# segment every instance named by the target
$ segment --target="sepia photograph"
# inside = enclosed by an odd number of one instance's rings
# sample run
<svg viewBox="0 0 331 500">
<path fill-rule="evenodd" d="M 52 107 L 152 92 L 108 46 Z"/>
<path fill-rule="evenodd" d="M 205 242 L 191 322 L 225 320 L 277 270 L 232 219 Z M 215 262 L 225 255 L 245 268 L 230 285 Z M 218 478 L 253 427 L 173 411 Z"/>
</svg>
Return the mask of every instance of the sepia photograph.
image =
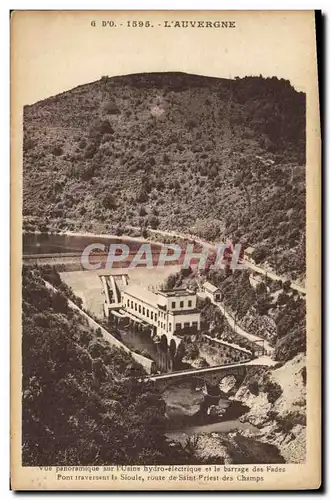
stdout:
<svg viewBox="0 0 331 500">
<path fill-rule="evenodd" d="M 90 479 L 88 488 L 168 489 L 165 482 L 173 480 L 171 488 L 209 489 L 266 487 L 265 474 L 278 484 L 290 464 L 306 467 L 313 460 L 318 469 L 319 387 L 319 316 L 308 320 L 308 308 L 318 305 L 319 287 L 318 264 L 309 272 L 306 254 L 318 232 L 316 179 L 320 174 L 317 93 L 309 113 L 307 96 L 317 87 L 313 12 L 84 12 L 16 11 L 12 18 L 12 102 L 15 152 L 12 156 L 12 230 L 19 245 L 14 257 L 15 299 L 15 330 L 12 322 L 12 360 L 22 369 L 15 374 L 12 426 L 17 432 L 14 454 L 22 471 L 39 470 L 43 481 L 52 472 L 52 488 L 59 489 Z M 308 392 L 308 382 L 315 380 L 316 452 L 308 459 Z M 307 144 L 314 129 L 315 151 Z M 299 58 L 305 53 L 310 49 L 308 61 Z M 295 43 L 289 48 L 290 32 Z M 274 45 L 282 31 L 285 37 Z"/>
</svg>

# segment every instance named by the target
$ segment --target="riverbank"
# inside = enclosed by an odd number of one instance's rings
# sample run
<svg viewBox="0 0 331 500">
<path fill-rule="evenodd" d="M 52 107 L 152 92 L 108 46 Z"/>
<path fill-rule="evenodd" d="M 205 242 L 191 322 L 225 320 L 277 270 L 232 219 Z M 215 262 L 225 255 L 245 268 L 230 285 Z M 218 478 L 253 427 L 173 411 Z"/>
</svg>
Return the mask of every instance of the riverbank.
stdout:
<svg viewBox="0 0 331 500">
<path fill-rule="evenodd" d="M 163 246 L 164 244 L 160 242 L 156 241 L 152 241 L 141 236 L 136 236 L 122 235 L 120 236 L 113 234 L 85 232 L 65 231 L 38 231 L 40 230 L 31 231 L 23 230 L 22 232 L 23 234 L 56 236 L 55 235 L 63 236 L 67 236 L 87 238 L 108 239 L 112 240 L 125 241 L 130 241 L 146 243 L 152 243 L 159 246 Z"/>
</svg>

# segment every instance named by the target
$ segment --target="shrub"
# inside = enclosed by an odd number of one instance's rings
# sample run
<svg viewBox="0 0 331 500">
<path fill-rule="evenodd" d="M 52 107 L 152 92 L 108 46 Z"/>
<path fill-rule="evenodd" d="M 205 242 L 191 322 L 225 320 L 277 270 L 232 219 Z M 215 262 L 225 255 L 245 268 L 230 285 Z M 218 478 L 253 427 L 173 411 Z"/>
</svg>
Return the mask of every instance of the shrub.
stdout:
<svg viewBox="0 0 331 500">
<path fill-rule="evenodd" d="M 262 246 L 257 248 L 256 248 L 253 253 L 252 256 L 255 262 L 258 264 L 264 261 L 268 255 L 267 248 Z"/>
<path fill-rule="evenodd" d="M 120 110 L 114 100 L 109 100 L 109 101 L 105 103 L 103 107 L 104 111 L 105 111 L 110 114 L 120 114 Z"/>
<path fill-rule="evenodd" d="M 36 146 L 37 142 L 31 138 L 28 138 L 24 137 L 23 146 L 23 150 L 25 153 L 31 149 L 32 149 Z"/>
<path fill-rule="evenodd" d="M 248 388 L 251 393 L 255 396 L 258 396 L 259 392 L 259 389 L 258 382 L 255 380 L 248 384 Z"/>
<path fill-rule="evenodd" d="M 80 149 L 84 149 L 86 147 L 87 143 L 87 142 L 85 138 L 81 138 L 78 145 Z"/>
<path fill-rule="evenodd" d="M 170 160 L 169 155 L 166 154 L 166 152 L 163 156 L 163 161 L 165 164 L 169 164 Z"/>
<path fill-rule="evenodd" d="M 140 208 L 139 212 L 139 216 L 142 217 L 144 217 L 147 213 L 147 212 L 144 206 L 142 205 Z"/>
<path fill-rule="evenodd" d="M 150 225 L 152 229 L 157 229 L 157 228 L 159 225 L 159 220 L 155 215 L 151 215 L 149 218 L 149 225 Z"/>
<path fill-rule="evenodd" d="M 85 151 L 84 156 L 86 159 L 90 159 L 93 158 L 96 153 L 98 148 L 97 148 L 96 144 L 92 143 L 89 143 L 86 148 Z"/>
<path fill-rule="evenodd" d="M 142 188 L 137 196 L 136 201 L 140 203 L 143 203 L 148 201 L 148 195 L 146 191 Z"/>
<path fill-rule="evenodd" d="M 67 314 L 68 310 L 68 302 L 66 298 L 60 293 L 55 293 L 52 297 L 52 306 L 55 312 L 64 313 L 62 314 Z"/>
<path fill-rule="evenodd" d="M 290 291 L 291 283 L 291 281 L 290 280 L 286 280 L 283 284 L 283 288 L 284 292 L 286 292 Z"/>
<path fill-rule="evenodd" d="M 197 127 L 197 121 L 194 119 L 189 119 L 187 122 L 187 126 L 189 130 L 192 130 Z"/>
<path fill-rule="evenodd" d="M 102 201 L 102 204 L 104 208 L 109 209 L 116 209 L 117 205 L 114 197 L 111 193 L 107 193 L 104 197 Z"/>
<path fill-rule="evenodd" d="M 63 152 L 62 146 L 58 145 L 56 145 L 52 147 L 51 151 L 54 156 L 60 156 L 64 153 Z"/>
<path fill-rule="evenodd" d="M 283 392 L 282 387 L 278 384 L 274 382 L 270 381 L 268 381 L 265 387 L 265 391 L 267 392 L 267 396 L 268 402 L 272 403 L 272 404 L 276 402 L 282 394 Z"/>
</svg>

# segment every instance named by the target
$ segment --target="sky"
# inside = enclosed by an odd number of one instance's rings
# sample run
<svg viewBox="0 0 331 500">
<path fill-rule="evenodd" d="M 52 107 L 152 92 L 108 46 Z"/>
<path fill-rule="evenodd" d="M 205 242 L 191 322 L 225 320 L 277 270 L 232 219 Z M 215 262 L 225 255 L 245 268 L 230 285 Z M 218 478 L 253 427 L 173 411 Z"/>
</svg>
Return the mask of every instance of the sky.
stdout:
<svg viewBox="0 0 331 500">
<path fill-rule="evenodd" d="M 30 104 L 80 85 L 97 80 L 104 75 L 110 76 L 151 71 L 176 71 L 228 78 L 249 75 L 275 76 L 288 79 L 297 90 L 307 91 L 314 75 L 315 56 L 313 13 L 308 11 L 205 11 L 139 12 L 47 11 L 33 12 L 21 11 L 13 13 L 12 22 L 11 61 L 12 95 L 19 106 Z M 236 28 L 164 28 L 164 20 L 212 20 L 235 21 Z M 127 20 L 151 21 L 154 27 L 130 28 L 126 26 Z M 102 27 L 102 21 L 115 21 L 116 27 Z M 91 25 L 92 20 L 96 22 L 96 27 Z"/>
</svg>

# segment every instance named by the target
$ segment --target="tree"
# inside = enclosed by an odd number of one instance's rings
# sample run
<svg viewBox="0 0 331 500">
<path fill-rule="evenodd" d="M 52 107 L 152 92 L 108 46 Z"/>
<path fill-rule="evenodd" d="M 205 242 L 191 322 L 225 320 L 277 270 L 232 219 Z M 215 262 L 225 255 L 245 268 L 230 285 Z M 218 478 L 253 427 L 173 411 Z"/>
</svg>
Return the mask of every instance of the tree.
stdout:
<svg viewBox="0 0 331 500">
<path fill-rule="evenodd" d="M 150 225 L 152 229 L 157 229 L 157 228 L 159 225 L 159 220 L 155 215 L 151 215 L 149 218 L 149 225 Z"/>
<path fill-rule="evenodd" d="M 68 310 L 68 302 L 66 298 L 60 293 L 54 293 L 52 296 L 52 306 L 55 312 L 66 314 Z"/>
<path fill-rule="evenodd" d="M 264 261 L 268 254 L 268 252 L 267 247 L 264 246 L 260 246 L 255 249 L 252 255 L 252 257 L 256 263 L 257 264 L 258 264 Z"/>
<path fill-rule="evenodd" d="M 291 287 L 291 282 L 290 280 L 286 280 L 283 284 L 283 289 L 285 293 L 288 293 L 290 291 Z"/>
<path fill-rule="evenodd" d="M 104 109 L 107 113 L 112 114 L 120 114 L 120 110 L 115 101 L 115 100 L 111 99 L 113 100 L 108 100 L 104 105 Z"/>
<path fill-rule="evenodd" d="M 111 193 L 106 193 L 102 201 L 102 203 L 103 207 L 109 210 L 112 210 L 117 208 L 117 206 L 115 198 Z"/>
<path fill-rule="evenodd" d="M 170 274 L 167 278 L 165 284 L 165 288 L 170 290 L 174 288 L 176 284 L 177 278 L 176 274 Z"/>
<path fill-rule="evenodd" d="M 139 211 L 139 215 L 140 217 L 144 217 L 147 213 L 147 212 L 144 206 L 142 205 L 141 204 Z"/>
<path fill-rule="evenodd" d="M 144 203 L 148 201 L 148 194 L 144 188 L 142 187 L 139 193 L 136 198 L 136 201 L 139 203 Z"/>
</svg>

